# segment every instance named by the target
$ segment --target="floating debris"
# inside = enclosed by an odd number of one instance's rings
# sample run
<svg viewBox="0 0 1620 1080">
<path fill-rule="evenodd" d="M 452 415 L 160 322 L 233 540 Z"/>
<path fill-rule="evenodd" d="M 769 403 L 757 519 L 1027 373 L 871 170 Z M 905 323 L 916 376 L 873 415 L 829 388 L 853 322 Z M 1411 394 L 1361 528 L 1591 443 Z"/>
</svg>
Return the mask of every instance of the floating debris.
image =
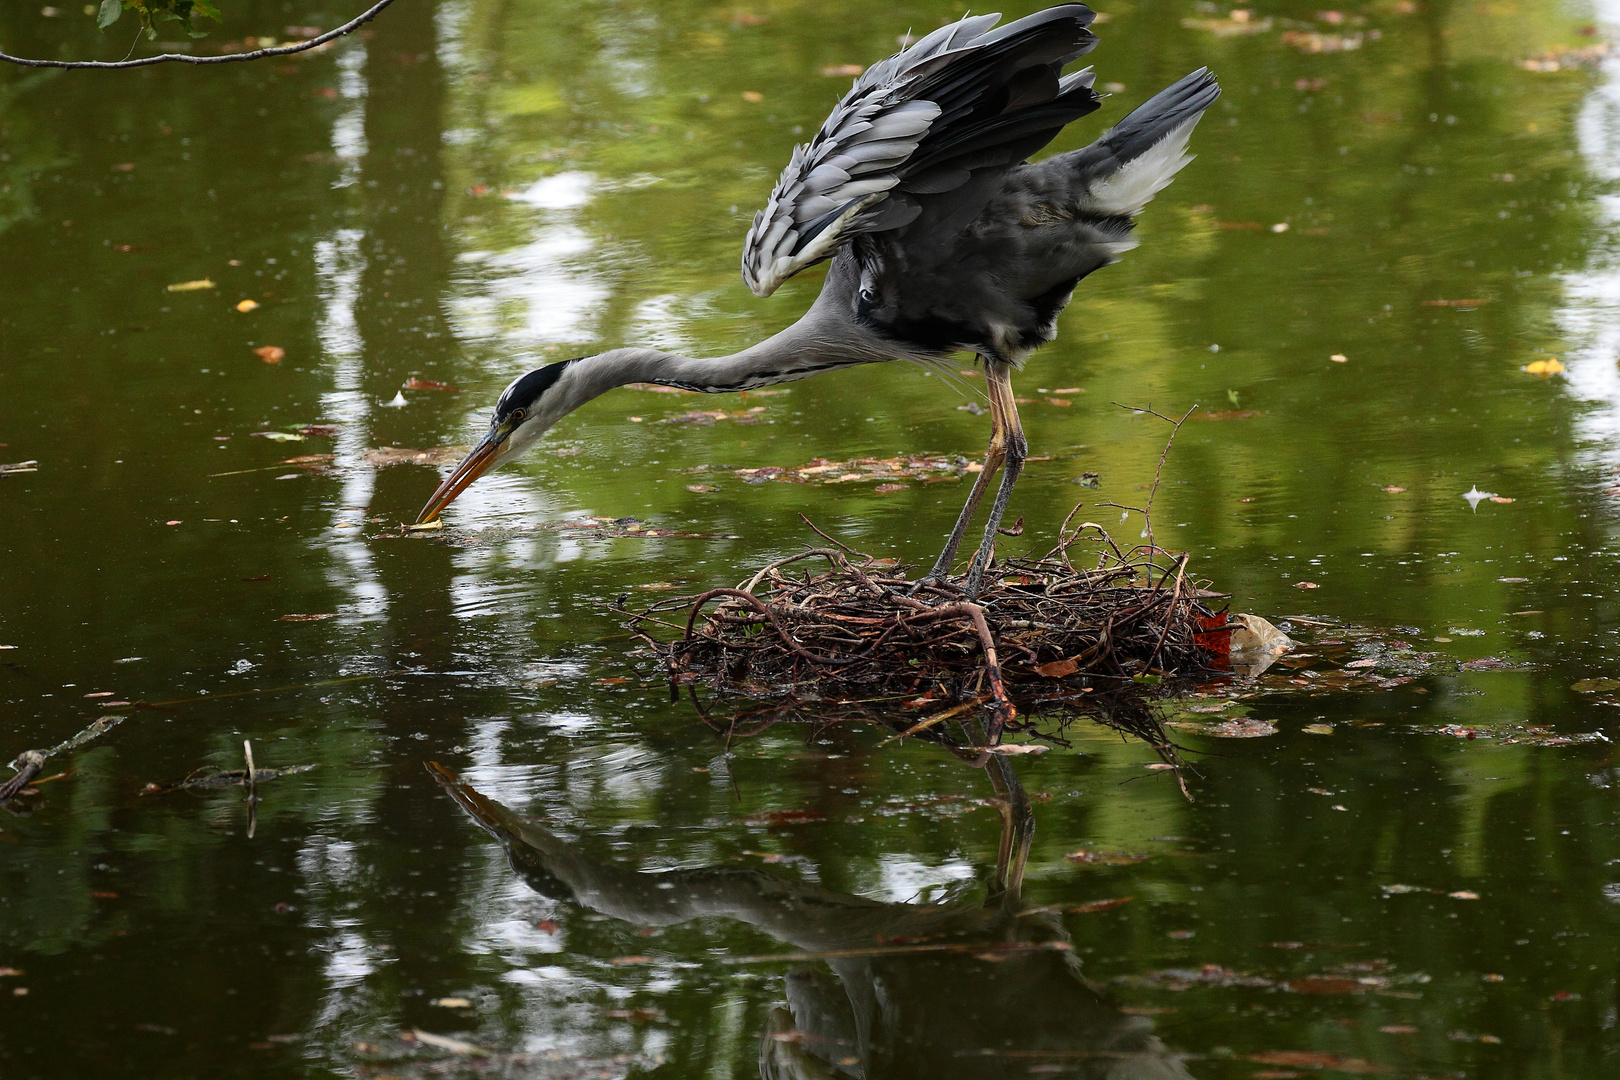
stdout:
<svg viewBox="0 0 1620 1080">
<path fill-rule="evenodd" d="M 206 790 L 234 786 L 256 785 L 266 781 L 310 771 L 316 768 L 315 763 L 291 766 L 267 768 L 254 768 L 250 778 L 246 769 L 228 770 L 200 770 L 173 784 L 147 783 L 140 795 L 161 795 L 179 791 Z"/>
</svg>

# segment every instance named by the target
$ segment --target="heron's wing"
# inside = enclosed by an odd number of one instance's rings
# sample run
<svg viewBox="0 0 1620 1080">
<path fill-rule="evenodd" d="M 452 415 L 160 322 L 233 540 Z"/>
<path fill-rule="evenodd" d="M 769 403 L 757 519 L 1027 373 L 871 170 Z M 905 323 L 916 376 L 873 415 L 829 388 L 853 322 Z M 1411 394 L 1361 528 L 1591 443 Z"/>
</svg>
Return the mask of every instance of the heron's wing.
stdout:
<svg viewBox="0 0 1620 1080">
<path fill-rule="evenodd" d="M 742 261 L 743 279 L 757 296 L 768 296 L 791 275 L 827 257 L 852 236 L 890 231 L 912 223 L 928 208 L 930 222 L 967 224 L 997 192 L 1000 176 L 1051 140 L 1068 123 L 1098 107 L 1089 70 L 1061 76 L 1063 66 L 1093 48 L 1097 41 L 1087 28 L 1095 14 L 1084 4 L 1059 5 L 994 30 L 999 15 L 970 17 L 934 31 L 906 49 L 868 69 L 841 100 L 811 142 L 798 147 L 747 236 Z"/>
</svg>

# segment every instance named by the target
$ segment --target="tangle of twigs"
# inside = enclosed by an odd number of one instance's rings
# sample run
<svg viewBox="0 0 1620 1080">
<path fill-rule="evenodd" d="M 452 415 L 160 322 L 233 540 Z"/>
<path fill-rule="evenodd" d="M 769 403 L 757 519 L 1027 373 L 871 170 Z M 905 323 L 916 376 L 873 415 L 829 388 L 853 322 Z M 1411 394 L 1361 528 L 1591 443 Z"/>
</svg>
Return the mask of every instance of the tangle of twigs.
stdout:
<svg viewBox="0 0 1620 1080">
<path fill-rule="evenodd" d="M 814 548 L 770 563 L 737 587 L 670 599 L 632 616 L 628 627 L 652 647 L 676 684 L 701 684 L 770 705 L 756 715 L 768 724 L 806 706 L 876 706 L 910 724 L 901 704 L 956 716 L 984 710 L 992 738 L 1023 711 L 1060 712 L 1094 692 L 1156 685 L 1169 676 L 1198 676 L 1216 666 L 1212 640 L 1223 620 L 1209 604 L 1224 598 L 1187 578 L 1187 558 L 1147 545 L 1122 549 L 1093 521 L 1071 527 L 1072 512 L 1052 549 L 1037 557 L 1013 558 L 991 565 L 978 596 L 968 600 L 956 579 L 915 589 L 903 566 L 843 546 Z M 796 567 L 809 559 L 828 564 L 819 573 Z M 653 637 L 656 626 L 675 632 L 673 639 Z M 1013 726 L 1035 731 L 1028 721 Z"/>
</svg>

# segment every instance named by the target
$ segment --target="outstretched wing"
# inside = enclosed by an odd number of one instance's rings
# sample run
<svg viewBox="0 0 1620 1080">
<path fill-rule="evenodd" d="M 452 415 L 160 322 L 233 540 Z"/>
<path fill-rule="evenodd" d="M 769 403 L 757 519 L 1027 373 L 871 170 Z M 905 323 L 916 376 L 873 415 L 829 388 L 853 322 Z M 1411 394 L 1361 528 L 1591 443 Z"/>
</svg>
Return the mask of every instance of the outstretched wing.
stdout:
<svg viewBox="0 0 1620 1080">
<path fill-rule="evenodd" d="M 757 214 L 744 243 L 743 278 L 755 295 L 767 297 L 788 277 L 826 258 L 854 235 L 887 231 L 911 223 L 930 204 L 931 218 L 969 222 L 993 195 L 998 185 L 969 182 L 989 170 L 1001 174 L 1049 142 L 1066 124 L 1098 108 L 1089 69 L 1062 77 L 1062 67 L 1095 46 L 1091 8 L 1079 3 L 1060 5 L 993 30 L 1000 15 L 969 17 L 935 31 L 861 75 L 810 143 L 796 147 L 764 210 Z"/>
</svg>

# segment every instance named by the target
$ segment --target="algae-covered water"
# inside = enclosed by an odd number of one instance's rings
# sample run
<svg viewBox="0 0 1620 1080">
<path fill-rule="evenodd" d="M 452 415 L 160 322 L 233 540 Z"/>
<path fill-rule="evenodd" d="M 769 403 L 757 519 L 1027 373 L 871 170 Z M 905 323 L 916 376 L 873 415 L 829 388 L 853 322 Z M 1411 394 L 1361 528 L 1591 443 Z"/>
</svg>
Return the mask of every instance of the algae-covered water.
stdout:
<svg viewBox="0 0 1620 1080">
<path fill-rule="evenodd" d="M 1141 248 L 1089 280 L 1017 384 L 1034 455 L 1013 501 L 1026 531 L 1002 550 L 1036 550 L 1073 508 L 1133 541 L 1144 499 L 1167 428 L 1114 402 L 1196 414 L 1180 430 L 1154 504 L 1157 540 L 1193 554 L 1191 570 L 1307 643 L 1243 700 L 1172 703 L 1191 801 L 1147 745 L 1080 723 L 1065 747 L 984 769 L 869 727 L 783 725 L 728 741 L 661 683 L 610 607 L 730 584 L 814 539 L 797 514 L 876 555 L 926 562 L 966 494 L 960 479 L 873 479 L 858 464 L 783 483 L 768 468 L 982 451 L 989 423 L 950 388 L 911 369 L 856 368 L 738 400 L 616 390 L 565 420 L 530 459 L 478 483 L 455 504 L 446 538 L 399 537 L 508 379 L 536 364 L 629 343 L 723 353 L 787 325 L 820 287 L 814 272 L 757 302 L 736 272 L 742 235 L 794 143 L 813 131 L 859 66 L 966 9 L 953 3 L 400 0 L 362 34 L 302 60 L 116 72 L 0 72 L 0 465 L 38 464 L 0 474 L 0 758 L 62 742 L 102 715 L 124 722 L 50 762 L 43 782 L 0 815 L 0 1077 L 611 1076 L 1610 1077 L 1620 1065 L 1617 1000 L 1620 482 L 1620 61 L 1606 57 L 1615 4 L 1380 2 L 1324 12 L 1309 4 L 1110 3 L 1092 59 L 1111 98 L 1057 144 L 1079 146 L 1161 86 L 1207 63 L 1226 88 L 1193 139 L 1198 158 L 1141 218 Z M 102 39 L 79 6 L 5 5 L 0 44 L 17 55 L 119 58 L 129 24 Z M 194 48 L 341 22 L 361 5 L 253 0 Z M 315 767 L 262 782 L 252 825 L 240 786 L 163 790 L 200 770 L 240 769 L 246 739 L 260 768 Z M 1184 725 L 1236 718 L 1270 736 L 1219 739 Z M 461 775 L 464 809 L 423 764 Z"/>
</svg>

